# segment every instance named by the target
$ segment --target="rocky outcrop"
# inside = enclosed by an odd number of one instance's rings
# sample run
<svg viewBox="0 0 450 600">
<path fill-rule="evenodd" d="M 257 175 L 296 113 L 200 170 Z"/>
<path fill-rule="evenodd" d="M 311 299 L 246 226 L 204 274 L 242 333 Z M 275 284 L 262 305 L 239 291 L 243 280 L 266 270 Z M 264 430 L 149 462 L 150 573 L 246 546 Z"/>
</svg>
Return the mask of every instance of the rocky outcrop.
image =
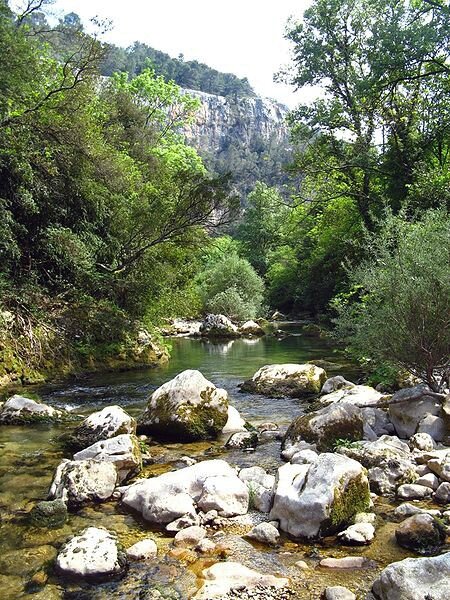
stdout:
<svg viewBox="0 0 450 600">
<path fill-rule="evenodd" d="M 208 314 L 201 324 L 199 331 L 201 336 L 213 338 L 235 338 L 240 336 L 237 326 L 232 323 L 226 316 L 219 314 Z"/>
<path fill-rule="evenodd" d="M 103 461 L 113 463 L 117 469 L 118 479 L 118 484 L 123 482 L 140 471 L 142 467 L 142 456 L 138 440 L 135 435 L 123 434 L 115 437 L 100 441 L 75 454 L 73 460 L 88 460 Z"/>
<path fill-rule="evenodd" d="M 139 419 L 139 432 L 167 439 L 175 439 L 179 441 L 187 441 L 213 438 L 218 436 L 228 421 L 228 395 L 225 390 L 218 388 L 208 380 L 197 370 L 186 370 L 164 384 L 153 393 L 143 414 Z"/>
<path fill-rule="evenodd" d="M 63 436 L 63 440 L 67 446 L 74 450 L 80 450 L 86 448 L 99 441 L 108 439 L 123 434 L 136 434 L 136 421 L 119 406 L 108 406 L 100 411 L 93 413 L 88 417 L 79 425 L 69 433 Z"/>
<path fill-rule="evenodd" d="M 363 437 L 363 420 L 361 410 L 353 405 L 343 402 L 324 407 L 317 411 L 296 418 L 291 424 L 286 433 L 283 443 L 283 449 L 294 445 L 300 441 L 303 441 L 317 445 L 318 449 L 323 451 L 333 449 L 337 440 L 342 439 L 353 441 L 361 440 Z"/>
<path fill-rule="evenodd" d="M 73 578 L 108 579 L 113 576 L 119 576 L 125 573 L 127 565 L 126 555 L 119 546 L 116 536 L 111 532 L 102 528 L 89 527 L 78 535 L 74 537 L 63 546 L 58 554 L 56 561 L 57 571 L 62 575 Z"/>
<path fill-rule="evenodd" d="M 337 531 L 349 524 L 355 515 L 368 509 L 370 500 L 368 481 L 363 468 L 358 462 L 336 454 L 324 453 L 312 464 L 295 465 L 287 464 L 279 468 L 273 507 L 270 514 L 271 519 L 279 520 L 281 529 L 296 537 L 315 538 Z"/>
<path fill-rule="evenodd" d="M 256 372 L 251 379 L 241 384 L 241 389 L 244 391 L 263 394 L 272 397 L 281 397 L 285 396 L 296 397 L 308 396 L 319 393 L 326 380 L 326 373 L 323 369 L 312 364 L 274 364 L 270 365 L 265 365 Z"/>
<path fill-rule="evenodd" d="M 150 479 L 140 480 L 128 487 L 124 492 L 122 499 L 124 505 L 139 512 L 145 520 L 156 523 L 166 524 L 186 515 L 196 515 L 196 508 L 205 512 L 215 509 L 222 516 L 232 516 L 246 513 L 248 509 L 249 495 L 247 487 L 238 477 L 235 470 L 223 460 L 212 460 L 202 462 L 186 468 L 164 474 Z"/>
<path fill-rule="evenodd" d="M 65 411 L 56 409 L 43 403 L 18 395 L 14 395 L 3 404 L 0 409 L 0 424 L 8 425 L 24 425 L 47 422 L 49 423 L 61 421 L 70 417 L 69 413 Z"/>
<path fill-rule="evenodd" d="M 85 504 L 104 501 L 110 498 L 114 491 L 117 481 L 117 471 L 115 465 L 109 462 L 99 462 L 91 460 L 73 461 L 63 460 L 57 468 L 49 491 L 49 499 L 60 499 L 67 503 L 69 508 L 76 509 Z"/>
<path fill-rule="evenodd" d="M 448 583 L 450 579 L 450 552 L 440 556 L 425 558 L 410 558 L 391 564 L 383 570 L 372 586 L 372 592 L 377 600 L 423 600 L 431 597 L 435 600 L 448 600 L 449 594 Z"/>
</svg>

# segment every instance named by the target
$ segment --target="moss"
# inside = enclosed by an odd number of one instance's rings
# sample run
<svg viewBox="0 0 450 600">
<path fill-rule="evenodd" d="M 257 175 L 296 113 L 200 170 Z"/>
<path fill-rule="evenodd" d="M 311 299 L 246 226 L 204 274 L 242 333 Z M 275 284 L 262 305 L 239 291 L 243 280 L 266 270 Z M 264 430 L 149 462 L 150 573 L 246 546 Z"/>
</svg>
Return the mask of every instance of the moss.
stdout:
<svg viewBox="0 0 450 600">
<path fill-rule="evenodd" d="M 331 507 L 329 520 L 325 527 L 326 531 L 321 531 L 322 535 L 334 532 L 342 526 L 350 524 L 357 513 L 369 511 L 370 505 L 370 491 L 366 475 L 362 474 L 351 480 L 342 492 L 340 485 L 335 488 L 333 503 Z"/>
</svg>

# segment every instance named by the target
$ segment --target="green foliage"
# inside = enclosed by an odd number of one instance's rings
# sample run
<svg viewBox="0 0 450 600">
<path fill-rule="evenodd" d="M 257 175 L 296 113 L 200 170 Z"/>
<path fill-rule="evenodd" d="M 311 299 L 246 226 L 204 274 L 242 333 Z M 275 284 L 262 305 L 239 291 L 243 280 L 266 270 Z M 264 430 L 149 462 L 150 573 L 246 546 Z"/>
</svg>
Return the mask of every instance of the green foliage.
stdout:
<svg viewBox="0 0 450 600">
<path fill-rule="evenodd" d="M 242 320 L 256 317 L 261 311 L 263 299 L 264 283 L 247 260 L 241 258 L 236 254 L 231 253 L 218 260 L 211 260 L 197 278 L 199 293 L 202 300 L 204 310 L 208 312 L 221 313 L 233 319 Z"/>
<path fill-rule="evenodd" d="M 359 291 L 359 301 L 335 303 L 338 314 L 338 333 L 351 347 L 357 355 L 375 360 L 378 364 L 386 362 L 407 370 L 426 382 L 436 391 L 448 386 L 450 346 L 450 280 L 449 276 L 450 258 L 450 226 L 448 214 L 443 210 L 431 210 L 426 213 L 420 221 L 412 222 L 388 214 L 383 227 L 377 236 L 369 236 L 366 242 L 371 255 L 353 270 L 350 279 Z"/>
</svg>

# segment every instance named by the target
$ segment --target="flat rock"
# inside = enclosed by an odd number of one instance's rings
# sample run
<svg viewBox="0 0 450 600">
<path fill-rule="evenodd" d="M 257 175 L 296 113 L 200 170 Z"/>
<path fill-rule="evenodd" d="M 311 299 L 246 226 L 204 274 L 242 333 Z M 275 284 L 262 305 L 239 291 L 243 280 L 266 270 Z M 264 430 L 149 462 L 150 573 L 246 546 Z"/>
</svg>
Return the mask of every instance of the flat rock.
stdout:
<svg viewBox="0 0 450 600">
<path fill-rule="evenodd" d="M 413 499 L 418 499 L 418 500 L 427 498 L 431 496 L 432 492 L 431 488 L 420 485 L 414 484 L 402 484 L 397 490 L 397 496 L 402 499 L 410 500 Z"/>
<path fill-rule="evenodd" d="M 360 569 L 371 568 L 375 566 L 375 563 L 362 556 L 348 556 L 341 558 L 326 558 L 321 560 L 319 564 L 322 567 L 337 569 Z"/>
<path fill-rule="evenodd" d="M 201 588 L 193 598 L 196 600 L 210 600 L 216 598 L 221 598 L 234 589 L 238 588 L 241 590 L 251 590 L 260 586 L 265 587 L 273 587 L 279 589 L 288 586 L 288 579 L 267 574 L 262 574 L 239 563 L 230 561 L 228 562 L 219 562 L 204 570 L 202 576 L 205 581 Z"/>
<path fill-rule="evenodd" d="M 354 385 L 351 387 L 345 386 L 328 394 L 324 395 L 320 398 L 320 402 L 324 404 L 337 403 L 344 401 L 360 408 L 365 407 L 372 407 L 377 405 L 382 397 L 382 394 L 370 386 L 358 385 Z"/>
</svg>

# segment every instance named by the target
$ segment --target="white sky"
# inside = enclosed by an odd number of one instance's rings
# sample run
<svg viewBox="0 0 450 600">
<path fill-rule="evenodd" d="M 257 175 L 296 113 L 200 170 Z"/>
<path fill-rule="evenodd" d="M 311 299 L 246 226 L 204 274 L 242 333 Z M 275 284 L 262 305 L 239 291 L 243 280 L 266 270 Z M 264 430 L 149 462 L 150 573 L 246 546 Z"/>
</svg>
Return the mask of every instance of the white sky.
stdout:
<svg viewBox="0 0 450 600">
<path fill-rule="evenodd" d="M 113 21 L 113 29 L 105 35 L 105 40 L 125 47 L 138 40 L 175 57 L 182 53 L 187 61 L 195 59 L 221 71 L 233 73 L 240 77 L 247 77 L 258 94 L 274 98 L 291 106 L 311 98 L 313 92 L 294 93 L 291 87 L 273 82 L 273 74 L 290 62 L 290 44 L 282 37 L 289 16 L 299 19 L 312 0 L 183 0 L 55 0 L 52 10 L 60 13 L 77 12 L 84 22 L 94 16 Z"/>
</svg>

